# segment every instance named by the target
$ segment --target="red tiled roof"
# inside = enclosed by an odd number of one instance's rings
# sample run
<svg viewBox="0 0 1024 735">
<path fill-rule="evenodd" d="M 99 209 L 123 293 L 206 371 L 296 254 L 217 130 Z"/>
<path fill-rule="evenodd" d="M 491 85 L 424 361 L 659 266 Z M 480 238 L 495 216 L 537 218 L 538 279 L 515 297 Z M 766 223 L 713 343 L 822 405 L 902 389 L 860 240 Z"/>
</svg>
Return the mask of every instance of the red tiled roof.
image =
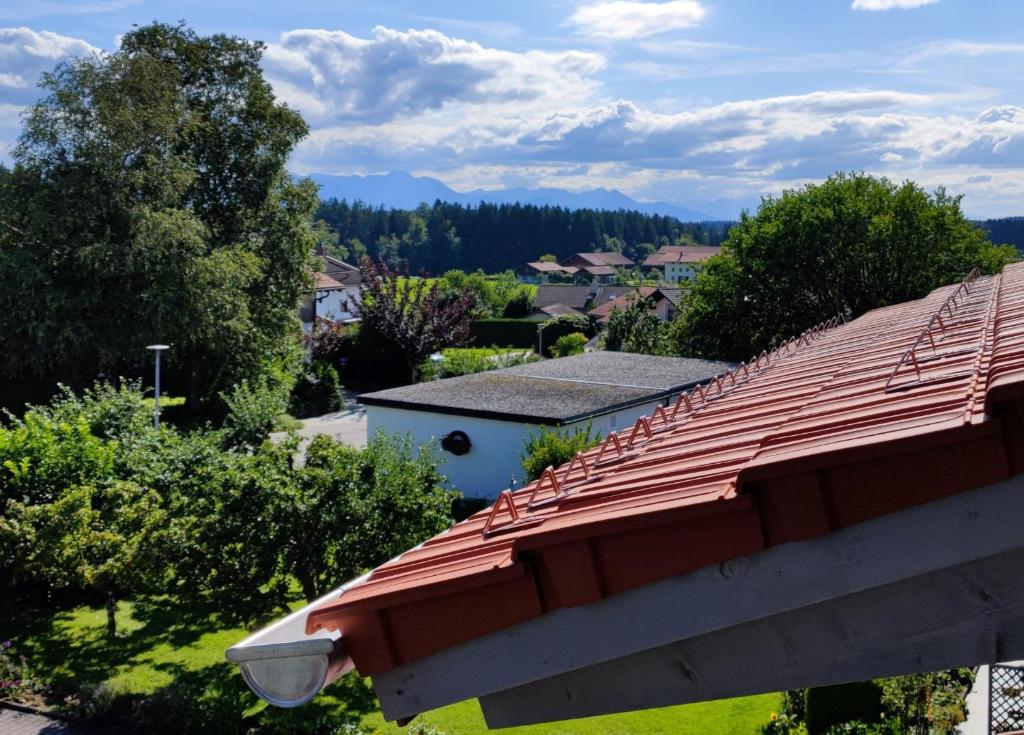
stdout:
<svg viewBox="0 0 1024 735">
<path fill-rule="evenodd" d="M 661 267 L 668 264 L 685 263 L 699 263 L 721 253 L 721 247 L 703 246 L 662 246 L 657 252 L 649 256 L 644 260 L 643 265 L 649 267 Z"/>
<path fill-rule="evenodd" d="M 498 503 L 387 564 L 307 616 L 307 631 L 341 628 L 347 652 L 362 675 L 371 675 L 562 607 L 581 605 L 665 578 L 781 544 L 818 536 L 865 520 L 993 482 L 1024 471 L 1024 263 L 964 286 L 944 287 L 919 300 L 873 311 L 850 323 L 820 327 L 703 388 L 619 434 L 516 493 L 503 493 Z"/>
<path fill-rule="evenodd" d="M 641 287 L 635 291 L 628 293 L 606 302 L 587 312 L 589 316 L 603 322 L 609 319 L 613 310 L 616 309 L 623 311 L 629 307 L 631 300 L 639 296 L 646 298 L 658 291 L 657 287 Z"/>
</svg>

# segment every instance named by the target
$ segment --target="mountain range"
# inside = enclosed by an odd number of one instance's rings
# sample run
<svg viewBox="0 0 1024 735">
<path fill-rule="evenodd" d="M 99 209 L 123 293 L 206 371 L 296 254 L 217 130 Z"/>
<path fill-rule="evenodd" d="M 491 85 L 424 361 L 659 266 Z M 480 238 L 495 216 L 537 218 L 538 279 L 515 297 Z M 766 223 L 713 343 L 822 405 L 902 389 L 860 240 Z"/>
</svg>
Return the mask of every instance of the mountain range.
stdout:
<svg viewBox="0 0 1024 735">
<path fill-rule="evenodd" d="M 337 198 L 390 208 L 413 209 L 422 203 L 432 203 L 436 200 L 472 205 L 484 202 L 499 204 L 515 203 L 558 206 L 573 209 L 587 208 L 605 210 L 623 209 L 675 217 L 684 222 L 694 222 L 737 218 L 740 206 L 726 204 L 724 210 L 711 214 L 668 202 L 640 202 L 619 191 L 600 188 L 579 192 L 553 188 L 527 188 L 519 187 L 496 190 L 477 189 L 465 192 L 456 191 L 437 179 L 400 172 L 391 172 L 386 174 L 342 176 L 315 173 L 308 176 L 320 186 L 321 199 Z"/>
</svg>

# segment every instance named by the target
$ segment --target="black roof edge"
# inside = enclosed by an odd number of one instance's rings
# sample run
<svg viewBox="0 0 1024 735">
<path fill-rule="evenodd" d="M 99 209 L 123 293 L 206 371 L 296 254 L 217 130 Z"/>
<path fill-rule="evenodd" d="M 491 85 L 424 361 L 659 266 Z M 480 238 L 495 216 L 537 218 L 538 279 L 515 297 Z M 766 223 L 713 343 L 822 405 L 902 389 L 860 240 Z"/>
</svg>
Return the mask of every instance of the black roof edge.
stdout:
<svg viewBox="0 0 1024 735">
<path fill-rule="evenodd" d="M 637 399 L 616 404 L 563 418 L 548 416 L 502 412 L 490 410 L 447 406 L 437 406 L 394 399 L 378 398 L 368 395 L 357 398 L 365 405 L 404 409 L 421 412 L 480 418 L 520 423 L 532 423 L 553 426 L 567 425 L 669 397 L 683 392 L 707 381 L 703 379 L 682 384 Z"/>
</svg>

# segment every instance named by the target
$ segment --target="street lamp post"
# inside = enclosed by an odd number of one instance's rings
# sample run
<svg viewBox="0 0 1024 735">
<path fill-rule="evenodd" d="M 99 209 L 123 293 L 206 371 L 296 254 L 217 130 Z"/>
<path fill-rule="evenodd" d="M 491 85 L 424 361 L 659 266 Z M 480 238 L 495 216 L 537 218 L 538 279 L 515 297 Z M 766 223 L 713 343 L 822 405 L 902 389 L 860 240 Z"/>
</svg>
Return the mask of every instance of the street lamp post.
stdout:
<svg viewBox="0 0 1024 735">
<path fill-rule="evenodd" d="M 433 364 L 434 370 L 434 380 L 440 380 L 440 371 L 441 365 L 445 359 L 443 353 L 439 352 L 435 352 L 430 355 L 430 359 Z"/>
<path fill-rule="evenodd" d="M 147 346 L 147 350 L 152 350 L 155 354 L 155 374 L 154 393 L 155 397 L 154 406 L 154 428 L 159 428 L 160 408 L 160 375 L 161 353 L 163 351 L 169 349 L 169 345 L 157 344 Z"/>
</svg>

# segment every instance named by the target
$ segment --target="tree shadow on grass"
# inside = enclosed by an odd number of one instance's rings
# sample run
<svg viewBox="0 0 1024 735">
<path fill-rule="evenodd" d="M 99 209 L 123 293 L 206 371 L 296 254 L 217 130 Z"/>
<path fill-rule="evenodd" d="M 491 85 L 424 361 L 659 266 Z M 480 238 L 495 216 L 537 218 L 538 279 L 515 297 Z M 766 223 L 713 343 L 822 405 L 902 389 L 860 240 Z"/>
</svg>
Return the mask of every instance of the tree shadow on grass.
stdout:
<svg viewBox="0 0 1024 735">
<path fill-rule="evenodd" d="M 131 608 L 132 625 L 127 625 L 122 611 L 123 634 L 108 639 L 102 614 L 86 627 L 73 625 L 78 607 L 24 596 L 0 602 L 0 637 L 15 639 L 17 647 L 31 658 L 35 671 L 44 674 L 51 684 L 49 698 L 52 704 L 70 707 L 70 713 L 100 727 L 100 732 L 185 733 L 284 735 L 354 733 L 363 717 L 378 708 L 372 690 L 354 674 L 342 678 L 309 704 L 291 711 L 264 706 L 248 689 L 236 667 L 224 662 L 199 667 L 178 661 L 152 660 L 154 648 L 164 645 L 177 649 L 193 645 L 203 636 L 237 626 L 237 620 L 221 614 L 216 605 L 199 603 L 181 604 L 165 598 L 136 599 Z M 113 692 L 103 684 L 124 668 L 136 665 L 143 659 L 149 667 L 171 680 L 148 694 Z M 280 613 L 269 611 L 259 617 L 271 618 Z M 72 705 L 64 705 L 65 696 L 71 697 Z"/>
</svg>

